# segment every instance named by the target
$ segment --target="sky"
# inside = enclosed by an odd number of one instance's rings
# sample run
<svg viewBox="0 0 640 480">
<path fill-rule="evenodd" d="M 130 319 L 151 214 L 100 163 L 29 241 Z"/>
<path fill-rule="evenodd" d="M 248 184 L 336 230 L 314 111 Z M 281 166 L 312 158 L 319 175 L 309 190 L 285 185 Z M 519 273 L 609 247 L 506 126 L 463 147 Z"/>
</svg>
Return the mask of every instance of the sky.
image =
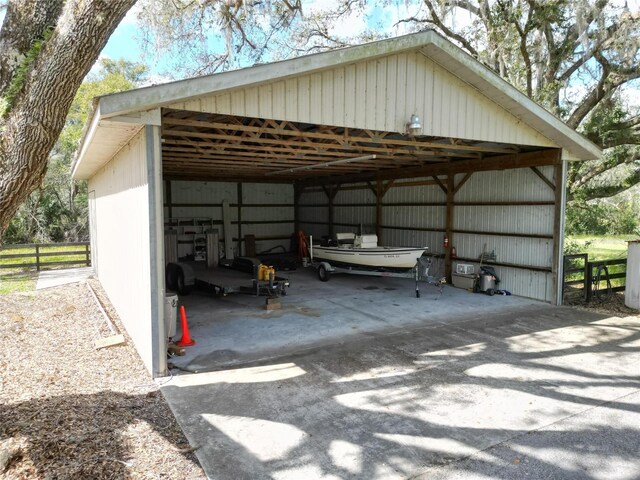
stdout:
<svg viewBox="0 0 640 480">
<path fill-rule="evenodd" d="M 423 16 L 419 10 L 425 8 L 421 2 L 412 2 L 408 0 L 395 2 L 369 1 L 365 3 L 364 9 L 344 18 L 332 25 L 329 33 L 341 37 L 357 36 L 369 28 L 381 29 L 395 36 L 407 33 L 408 29 L 406 25 L 395 25 L 399 19 L 414 16 Z M 137 22 L 137 16 L 140 10 L 140 6 L 134 6 L 114 32 L 100 55 L 116 60 L 123 59 L 134 62 L 141 62 L 149 65 L 150 73 L 147 83 L 156 84 L 177 79 L 168 74 L 172 69 L 170 59 L 166 57 L 152 58 L 143 58 L 142 43 L 139 37 L 140 33 Z M 335 5 L 335 0 L 303 0 L 303 10 L 306 15 L 321 13 Z M 455 9 L 449 20 L 457 29 L 469 24 L 470 17 L 468 13 Z M 624 89 L 624 94 L 634 106 L 640 108 L 640 89 L 637 84 Z M 640 12 L 640 0 L 615 0 L 611 3 L 621 6 L 626 2 L 630 11 Z M 221 40 L 212 39 L 210 43 L 221 51 L 225 49 Z M 0 10 L 0 23 L 4 16 L 4 10 Z M 574 89 L 580 89 L 580 85 L 574 85 Z M 269 61 L 268 54 L 265 61 Z M 96 66 L 93 71 L 100 68 Z"/>
</svg>

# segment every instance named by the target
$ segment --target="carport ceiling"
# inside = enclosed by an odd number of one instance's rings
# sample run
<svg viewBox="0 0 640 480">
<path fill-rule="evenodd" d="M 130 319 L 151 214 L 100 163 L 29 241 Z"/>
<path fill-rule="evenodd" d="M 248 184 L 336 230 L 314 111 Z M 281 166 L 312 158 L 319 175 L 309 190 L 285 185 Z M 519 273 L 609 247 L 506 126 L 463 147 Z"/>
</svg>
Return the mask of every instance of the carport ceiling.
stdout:
<svg viewBox="0 0 640 480">
<path fill-rule="evenodd" d="M 322 125 L 164 109 L 162 124 L 162 152 L 164 177 L 168 179 L 221 180 L 276 182 L 290 182 L 311 179 L 328 183 L 335 181 L 375 178 L 397 178 L 425 174 L 438 173 L 455 165 L 454 171 L 467 171 L 470 164 L 480 167 L 481 163 L 512 160 L 528 152 L 540 151 L 540 147 L 532 147 L 481 142 L 465 141 L 458 139 L 408 135 L 400 133 Z"/>
</svg>

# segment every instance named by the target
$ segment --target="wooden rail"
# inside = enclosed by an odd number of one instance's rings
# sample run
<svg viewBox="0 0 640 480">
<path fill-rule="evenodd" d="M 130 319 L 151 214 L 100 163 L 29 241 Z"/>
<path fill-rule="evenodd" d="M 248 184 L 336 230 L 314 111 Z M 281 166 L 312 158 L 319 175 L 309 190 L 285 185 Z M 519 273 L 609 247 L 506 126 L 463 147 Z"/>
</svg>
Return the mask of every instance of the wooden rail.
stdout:
<svg viewBox="0 0 640 480">
<path fill-rule="evenodd" d="M 564 256 L 564 265 L 562 277 L 563 287 L 563 301 L 567 287 L 571 286 L 582 285 L 580 290 L 585 301 L 590 302 L 603 287 L 600 283 L 604 281 L 604 287 L 607 291 L 614 292 L 625 291 L 625 285 L 617 286 L 613 286 L 609 289 L 607 285 L 607 281 L 626 278 L 626 272 L 618 272 L 610 273 L 603 277 L 602 274 L 605 267 L 615 266 L 627 264 L 627 259 L 621 259 L 597 261 L 589 261 L 588 254 L 573 254 Z M 571 276 L 571 279 L 567 280 L 567 276 Z"/>
<path fill-rule="evenodd" d="M 91 266 L 90 242 L 70 242 L 68 243 L 34 244 L 21 244 L 0 246 L 0 269 L 21 269 L 26 270 L 35 268 L 37 272 L 59 266 L 69 266 L 78 265 Z M 54 251 L 51 249 L 60 247 L 77 247 L 77 249 L 59 251 Z M 29 262 L 15 262 L 14 259 L 32 259 L 35 261 Z M 30 252 L 24 253 L 5 253 L 17 250 L 31 250 Z M 50 261 L 45 261 L 50 257 L 61 257 L 61 259 Z M 72 258 L 81 256 L 83 258 Z"/>
<path fill-rule="evenodd" d="M 601 282 L 606 282 L 607 280 L 620 279 L 626 279 L 626 272 L 627 258 L 622 259 L 611 260 L 592 262 L 588 262 L 587 269 L 586 285 L 587 295 L 587 302 L 591 301 L 598 292 L 603 287 L 597 283 Z M 607 278 L 603 278 L 598 275 L 600 268 L 601 267 L 617 266 L 616 265 L 625 265 L 625 272 L 608 273 Z M 625 291 L 625 285 L 612 287 L 610 292 L 616 292 Z M 596 272 L 594 275 L 594 269 Z"/>
</svg>

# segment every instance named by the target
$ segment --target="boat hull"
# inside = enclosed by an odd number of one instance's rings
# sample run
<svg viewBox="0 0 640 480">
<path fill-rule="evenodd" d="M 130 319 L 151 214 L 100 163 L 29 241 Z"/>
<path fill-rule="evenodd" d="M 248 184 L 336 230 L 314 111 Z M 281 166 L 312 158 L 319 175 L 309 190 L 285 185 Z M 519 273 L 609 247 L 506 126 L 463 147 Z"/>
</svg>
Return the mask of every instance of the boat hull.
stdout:
<svg viewBox="0 0 640 480">
<path fill-rule="evenodd" d="M 389 247 L 359 248 L 329 247 L 313 246 L 313 261 L 316 262 L 324 261 L 336 266 L 380 270 L 405 270 L 413 268 L 427 248 Z"/>
</svg>

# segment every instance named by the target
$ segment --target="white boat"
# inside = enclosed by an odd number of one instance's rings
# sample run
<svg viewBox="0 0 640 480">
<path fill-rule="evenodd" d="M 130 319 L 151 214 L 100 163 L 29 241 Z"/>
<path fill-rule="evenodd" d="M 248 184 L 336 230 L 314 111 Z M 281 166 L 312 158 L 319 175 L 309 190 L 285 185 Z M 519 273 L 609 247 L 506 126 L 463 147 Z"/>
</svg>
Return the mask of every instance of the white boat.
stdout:
<svg viewBox="0 0 640 480">
<path fill-rule="evenodd" d="M 395 271 L 412 269 L 428 247 L 393 247 L 377 246 L 377 235 L 357 235 L 349 233 L 340 233 L 336 235 L 337 241 L 336 246 L 329 246 L 313 245 L 311 250 L 312 262 L 326 262 L 333 266 L 340 267 Z"/>
</svg>

